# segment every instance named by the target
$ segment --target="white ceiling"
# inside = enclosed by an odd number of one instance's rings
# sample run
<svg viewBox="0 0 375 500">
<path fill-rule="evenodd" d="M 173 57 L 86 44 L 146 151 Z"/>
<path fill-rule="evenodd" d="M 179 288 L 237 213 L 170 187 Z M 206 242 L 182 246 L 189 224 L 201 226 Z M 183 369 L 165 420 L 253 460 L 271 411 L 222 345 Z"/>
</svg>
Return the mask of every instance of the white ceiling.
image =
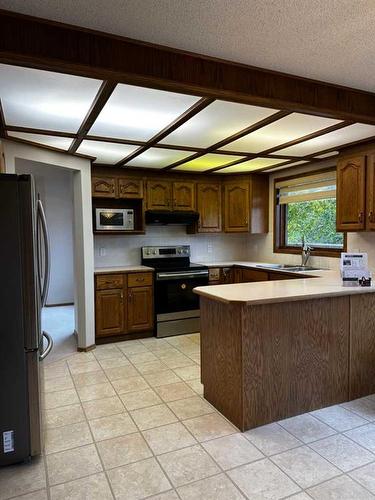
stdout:
<svg viewBox="0 0 375 500">
<path fill-rule="evenodd" d="M 6 9 L 77 25 L 243 63 L 375 92 L 375 38 L 372 31 L 375 21 L 375 0 L 105 0 L 85 0 L 0 0 L 0 8 Z"/>
</svg>

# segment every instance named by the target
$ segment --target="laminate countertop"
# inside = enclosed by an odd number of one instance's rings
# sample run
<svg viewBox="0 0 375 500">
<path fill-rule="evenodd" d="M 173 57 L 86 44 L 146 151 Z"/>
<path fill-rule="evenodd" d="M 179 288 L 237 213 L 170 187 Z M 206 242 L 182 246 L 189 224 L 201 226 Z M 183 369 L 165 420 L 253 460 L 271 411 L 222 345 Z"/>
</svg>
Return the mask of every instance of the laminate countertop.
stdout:
<svg viewBox="0 0 375 500">
<path fill-rule="evenodd" d="M 231 264 L 226 261 L 225 266 L 236 265 L 262 270 L 275 271 L 282 273 L 301 275 L 302 274 L 301 278 L 295 278 L 288 280 L 279 280 L 246 283 L 215 285 L 194 288 L 194 291 L 199 295 L 217 301 L 225 303 L 240 303 L 249 305 L 286 302 L 304 300 L 334 296 L 340 296 L 358 294 L 371 293 L 375 292 L 375 287 L 343 287 L 339 270 L 321 270 L 297 272 L 293 272 L 287 269 L 279 269 L 262 267 L 261 263 L 249 262 L 245 263 L 236 261 Z M 220 267 L 217 262 L 214 267 Z"/>
<path fill-rule="evenodd" d="M 130 265 L 126 266 L 105 267 L 101 268 L 95 268 L 94 271 L 95 274 L 108 274 L 117 273 L 138 272 L 149 272 L 154 271 L 154 269 L 150 267 L 141 265 Z"/>
</svg>

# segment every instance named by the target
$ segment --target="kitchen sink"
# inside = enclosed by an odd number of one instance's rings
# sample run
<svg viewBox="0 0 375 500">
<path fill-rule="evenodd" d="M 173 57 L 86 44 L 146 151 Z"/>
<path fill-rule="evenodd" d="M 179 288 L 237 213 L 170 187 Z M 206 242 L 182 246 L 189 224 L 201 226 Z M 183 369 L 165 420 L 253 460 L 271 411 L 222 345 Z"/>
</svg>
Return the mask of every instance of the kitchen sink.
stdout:
<svg viewBox="0 0 375 500">
<path fill-rule="evenodd" d="M 276 269 L 287 270 L 295 272 L 308 271 L 316 271 L 321 269 L 319 268 L 308 266 L 298 266 L 290 264 L 291 265 L 285 264 L 257 264 L 256 267 L 270 269 Z"/>
</svg>

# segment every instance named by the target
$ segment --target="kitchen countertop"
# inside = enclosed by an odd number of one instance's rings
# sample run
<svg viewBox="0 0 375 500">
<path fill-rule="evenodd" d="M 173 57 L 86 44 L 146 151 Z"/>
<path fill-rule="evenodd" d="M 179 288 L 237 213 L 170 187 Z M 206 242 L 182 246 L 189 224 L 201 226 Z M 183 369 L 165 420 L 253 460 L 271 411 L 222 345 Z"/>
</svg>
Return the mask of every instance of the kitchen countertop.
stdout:
<svg viewBox="0 0 375 500">
<path fill-rule="evenodd" d="M 113 273 L 130 272 L 139 272 L 154 271 L 154 269 L 150 267 L 141 265 L 130 265 L 126 266 L 121 266 L 109 267 L 95 268 L 94 271 L 95 274 L 109 274 Z"/>
<path fill-rule="evenodd" d="M 375 292 L 375 287 L 343 287 L 339 270 L 323 270 L 296 272 L 291 271 L 287 269 L 263 268 L 259 262 L 240 262 L 236 261 L 231 263 L 225 261 L 224 266 L 237 265 L 282 273 L 301 275 L 301 279 L 281 280 L 235 284 L 213 285 L 195 288 L 195 292 L 204 297 L 214 300 L 226 303 L 240 303 L 249 305 L 286 302 L 333 296 L 338 296 L 369 293 Z M 208 267 L 222 267 L 218 262 Z M 306 278 L 307 275 L 312 277 Z"/>
</svg>

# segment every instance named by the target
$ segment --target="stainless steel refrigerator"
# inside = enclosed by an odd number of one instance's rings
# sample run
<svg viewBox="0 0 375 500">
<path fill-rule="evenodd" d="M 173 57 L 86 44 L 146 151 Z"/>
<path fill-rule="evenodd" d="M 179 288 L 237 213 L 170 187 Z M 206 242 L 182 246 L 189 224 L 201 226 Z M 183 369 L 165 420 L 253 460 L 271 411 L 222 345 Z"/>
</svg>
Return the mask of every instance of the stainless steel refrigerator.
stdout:
<svg viewBox="0 0 375 500">
<path fill-rule="evenodd" d="M 0 466 L 22 461 L 40 453 L 42 448 L 41 437 L 41 362 L 48 354 L 52 347 L 52 339 L 41 327 L 41 310 L 45 303 L 48 291 L 50 254 L 46 221 L 42 204 L 36 194 L 33 178 L 29 175 L 0 174 Z"/>
</svg>

